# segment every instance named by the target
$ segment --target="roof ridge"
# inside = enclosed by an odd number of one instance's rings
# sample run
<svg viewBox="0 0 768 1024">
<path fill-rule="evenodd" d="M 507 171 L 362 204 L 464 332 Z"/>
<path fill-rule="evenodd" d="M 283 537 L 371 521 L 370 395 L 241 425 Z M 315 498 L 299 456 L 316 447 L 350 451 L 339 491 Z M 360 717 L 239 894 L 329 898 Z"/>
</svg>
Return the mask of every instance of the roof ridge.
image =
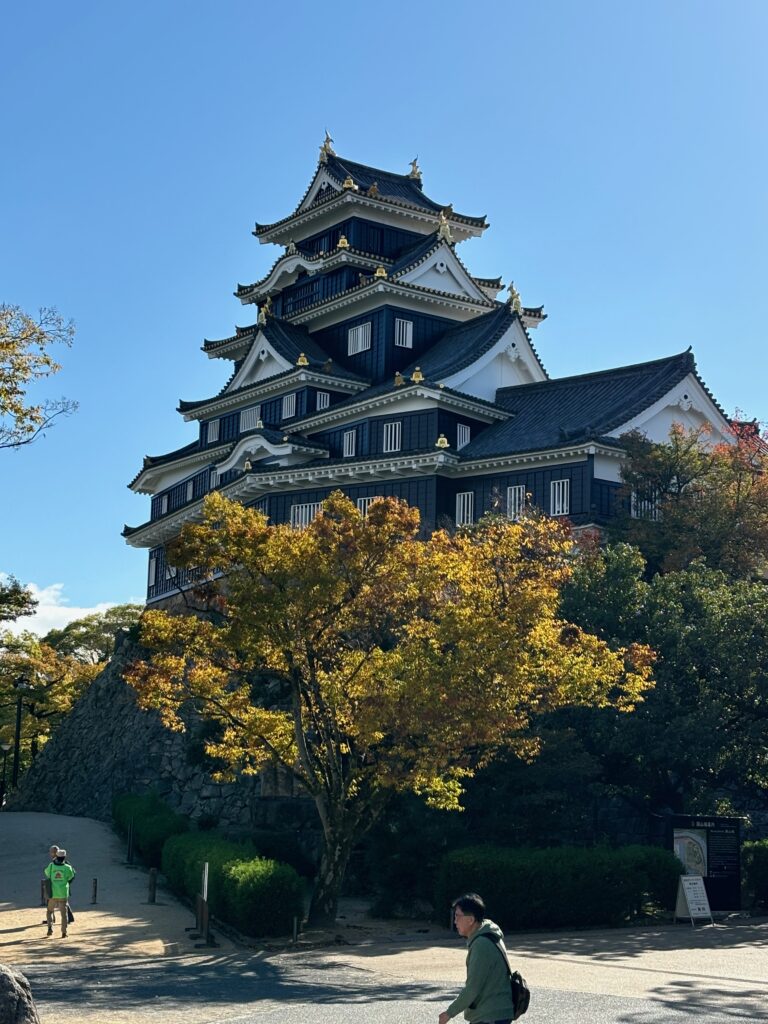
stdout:
<svg viewBox="0 0 768 1024">
<path fill-rule="evenodd" d="M 545 381 L 533 382 L 522 385 L 513 385 L 498 389 L 499 393 L 511 393 L 522 387 L 529 389 L 546 385 L 550 386 L 580 381 L 590 378 L 597 378 L 604 376 L 614 375 L 623 371 L 631 371 L 650 368 L 656 365 L 661 369 L 664 364 L 670 364 L 677 360 L 682 360 L 686 355 L 690 358 L 685 362 L 690 362 L 690 368 L 695 371 L 695 362 L 689 349 L 681 353 L 652 360 L 644 361 L 585 373 L 549 378 Z"/>
</svg>

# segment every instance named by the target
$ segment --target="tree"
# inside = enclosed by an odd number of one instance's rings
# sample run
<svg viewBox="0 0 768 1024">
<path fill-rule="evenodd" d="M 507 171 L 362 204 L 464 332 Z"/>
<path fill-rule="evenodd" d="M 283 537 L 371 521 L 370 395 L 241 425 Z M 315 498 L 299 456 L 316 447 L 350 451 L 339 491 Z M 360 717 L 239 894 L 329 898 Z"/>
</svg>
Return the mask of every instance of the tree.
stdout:
<svg viewBox="0 0 768 1024">
<path fill-rule="evenodd" d="M 29 402 L 28 386 L 61 370 L 61 365 L 55 361 L 50 351 L 55 344 L 71 345 L 74 335 L 74 327 L 71 321 L 66 322 L 54 308 L 42 308 L 36 319 L 28 315 L 19 306 L 0 304 L 0 448 L 17 448 L 31 443 L 60 416 L 69 414 L 76 410 L 78 404 L 69 399 L 49 400 L 38 403 Z"/>
<path fill-rule="evenodd" d="M 236 771 L 256 772 L 271 762 L 283 766 L 314 800 L 323 830 L 324 848 L 309 917 L 313 925 L 332 922 L 349 854 L 395 792 L 414 792 L 438 808 L 458 808 L 463 782 L 503 748 L 534 757 L 537 746 L 527 730 L 534 715 L 567 703 L 608 704 L 630 711 L 649 684 L 649 653 L 638 646 L 614 652 L 596 638 L 557 617 L 558 590 L 568 575 L 566 532 L 555 521 L 532 516 L 514 524 L 497 517 L 452 536 L 440 530 L 425 541 L 418 540 L 419 512 L 394 498 L 373 502 L 365 518 L 343 494 L 333 493 L 308 529 L 297 531 L 285 525 L 270 526 L 265 515 L 214 494 L 205 499 L 203 524 L 186 526 L 169 554 L 173 564 L 204 570 L 211 588 L 203 592 L 207 614 L 176 615 L 149 610 L 142 621 L 142 641 L 153 651 L 149 660 L 135 662 L 126 673 L 144 707 L 158 709 L 169 728 L 182 729 L 189 704 L 221 728 L 206 750 Z M 224 572 L 226 588 L 215 588 L 213 575 Z"/>
<path fill-rule="evenodd" d="M 128 630 L 137 625 L 144 607 L 137 604 L 123 604 L 114 606 L 103 612 L 97 613 L 72 621 L 61 629 L 53 629 L 44 637 L 43 642 L 62 654 L 71 656 L 85 664 L 97 664 L 109 661 L 114 652 L 116 636 L 122 631 Z"/>
<path fill-rule="evenodd" d="M 765 572 L 768 565 L 768 444 L 755 423 L 732 422 L 730 440 L 712 445 L 707 427 L 689 431 L 675 424 L 666 443 L 654 443 L 635 431 L 622 437 L 628 456 L 621 470 L 628 505 L 633 502 L 635 515 L 627 514 L 618 518 L 613 536 L 639 546 L 647 560 L 649 573 L 681 569 L 702 556 L 712 568 L 718 568 L 736 578 L 750 578 Z"/>
<path fill-rule="evenodd" d="M 0 622 L 15 621 L 18 617 L 32 615 L 38 603 L 28 588 L 24 587 L 14 576 L 7 576 L 4 580 L 0 580 Z"/>
</svg>

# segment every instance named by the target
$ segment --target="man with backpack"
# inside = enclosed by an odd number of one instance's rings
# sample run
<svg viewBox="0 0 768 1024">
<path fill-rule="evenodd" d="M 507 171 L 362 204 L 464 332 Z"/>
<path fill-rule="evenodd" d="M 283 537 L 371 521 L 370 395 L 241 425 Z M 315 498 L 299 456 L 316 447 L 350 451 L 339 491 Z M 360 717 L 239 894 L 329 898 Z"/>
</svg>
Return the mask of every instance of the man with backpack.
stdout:
<svg viewBox="0 0 768 1024">
<path fill-rule="evenodd" d="M 47 935 L 51 936 L 53 932 L 54 913 L 58 909 L 60 916 L 62 938 L 67 936 L 68 920 L 68 904 L 70 884 L 75 875 L 75 870 L 66 860 L 66 850 L 58 848 L 54 858 L 46 867 L 44 873 L 45 877 L 49 882 L 51 888 L 47 911 Z"/>
<path fill-rule="evenodd" d="M 485 916 L 486 908 L 482 898 L 473 892 L 460 897 L 452 903 L 454 922 L 458 933 L 467 940 L 467 980 L 459 995 L 439 1017 L 439 1024 L 444 1024 L 463 1011 L 468 1024 L 509 1024 L 528 1009 L 529 992 L 521 976 L 510 969 L 501 929 Z"/>
</svg>

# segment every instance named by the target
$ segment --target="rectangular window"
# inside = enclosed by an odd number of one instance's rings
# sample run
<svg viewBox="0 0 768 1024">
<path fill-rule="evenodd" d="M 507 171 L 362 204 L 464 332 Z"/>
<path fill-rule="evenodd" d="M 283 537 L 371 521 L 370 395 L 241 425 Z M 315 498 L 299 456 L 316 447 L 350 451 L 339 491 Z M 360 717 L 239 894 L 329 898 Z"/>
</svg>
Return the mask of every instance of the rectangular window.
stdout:
<svg viewBox="0 0 768 1024">
<path fill-rule="evenodd" d="M 219 427 L 220 421 L 217 419 L 209 421 L 208 426 L 207 440 L 209 444 L 217 442 L 219 438 Z"/>
<path fill-rule="evenodd" d="M 257 406 L 242 410 L 240 414 L 240 433 L 250 430 L 255 429 L 261 414 L 261 408 L 258 404 Z"/>
<path fill-rule="evenodd" d="M 555 516 L 565 515 L 569 514 L 569 498 L 570 480 L 566 479 L 551 481 L 550 508 L 550 515 Z"/>
<path fill-rule="evenodd" d="M 507 487 L 507 517 L 512 520 L 518 520 L 523 513 L 525 506 L 526 493 L 524 485 L 515 485 Z"/>
<path fill-rule="evenodd" d="M 355 355 L 371 348 L 371 322 L 367 322 L 363 324 L 349 329 L 348 334 L 348 355 Z"/>
<path fill-rule="evenodd" d="M 290 393 L 292 394 L 285 395 L 282 400 L 282 419 L 286 419 L 294 417 L 296 413 L 296 393 Z"/>
<path fill-rule="evenodd" d="M 328 408 L 330 404 L 330 393 L 326 391 L 318 391 L 316 396 L 317 400 L 316 405 L 316 410 L 323 410 Z"/>
<path fill-rule="evenodd" d="M 471 431 L 468 425 L 459 423 L 457 426 L 457 439 L 456 448 L 458 450 L 464 447 L 469 443 Z"/>
<path fill-rule="evenodd" d="M 660 512 L 657 492 L 645 490 L 647 491 L 638 492 L 633 490 L 631 496 L 631 518 L 644 519 L 656 522 L 660 520 Z"/>
<path fill-rule="evenodd" d="M 186 501 L 188 502 L 192 500 L 194 495 L 194 480 L 188 480 L 186 486 Z"/>
<path fill-rule="evenodd" d="M 356 453 L 356 430 L 350 430 L 343 433 L 343 457 L 353 457 Z"/>
<path fill-rule="evenodd" d="M 167 513 L 169 508 L 169 496 L 170 495 L 166 494 L 162 496 L 160 504 L 160 514 L 163 515 Z"/>
<path fill-rule="evenodd" d="M 456 497 L 456 526 L 471 525 L 474 521 L 474 492 L 459 492 Z"/>
<path fill-rule="evenodd" d="M 384 423 L 383 434 L 383 452 L 387 453 L 400 451 L 401 447 L 401 422 L 397 422 Z"/>
<path fill-rule="evenodd" d="M 307 503 L 292 505 L 290 512 L 290 523 L 292 528 L 297 529 L 302 529 L 307 527 L 320 512 L 322 508 L 322 502 L 315 502 L 311 503 Z"/>
<path fill-rule="evenodd" d="M 395 319 L 395 346 L 412 349 L 413 337 L 413 324 L 411 321 L 398 318 Z"/>
<path fill-rule="evenodd" d="M 157 571 L 157 557 L 153 555 L 149 558 L 148 583 L 148 587 L 155 587 Z"/>
<path fill-rule="evenodd" d="M 209 488 L 212 489 L 216 488 L 218 485 L 218 472 L 216 468 L 210 470 L 209 484 Z"/>
<path fill-rule="evenodd" d="M 357 500 L 357 507 L 363 517 L 367 516 L 369 508 L 372 502 L 379 500 L 384 496 L 376 495 L 375 496 L 359 498 Z"/>
</svg>

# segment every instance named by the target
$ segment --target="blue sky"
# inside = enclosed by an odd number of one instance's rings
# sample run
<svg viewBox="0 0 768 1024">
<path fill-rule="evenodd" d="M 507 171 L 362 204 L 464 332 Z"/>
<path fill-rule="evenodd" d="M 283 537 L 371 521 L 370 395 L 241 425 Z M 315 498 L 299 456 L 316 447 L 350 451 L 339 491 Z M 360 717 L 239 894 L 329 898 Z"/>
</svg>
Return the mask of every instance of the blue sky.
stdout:
<svg viewBox="0 0 768 1024">
<path fill-rule="evenodd" d="M 290 213 L 312 177 L 326 125 L 342 156 L 403 172 L 417 153 L 427 194 L 468 214 L 487 214 L 491 227 L 484 237 L 462 244 L 459 255 L 475 274 L 514 279 L 527 305 L 543 304 L 549 317 L 534 338 L 549 374 L 559 376 L 664 356 L 692 346 L 703 378 L 726 410 L 767 419 L 763 307 L 768 276 L 766 205 L 768 5 L 757 0 L 726 2 L 418 2 L 346 5 L 226 2 L 30 3 L 5 7 L 0 75 L 4 152 L 0 165 L 0 299 L 29 309 L 52 304 L 78 325 L 75 346 L 62 354 L 64 370 L 42 393 L 78 399 L 80 410 L 27 450 L 0 453 L 4 494 L 0 515 L 0 567 L 41 590 L 47 625 L 105 604 L 143 597 L 147 554 L 125 546 L 119 531 L 148 519 L 149 500 L 126 489 L 145 453 L 160 454 L 194 439 L 195 429 L 174 411 L 179 398 L 202 399 L 221 388 L 229 368 L 199 352 L 203 338 L 224 338 L 254 317 L 232 294 L 237 283 L 257 280 L 278 254 L 251 236 L 254 220 L 268 222 Z"/>
</svg>

